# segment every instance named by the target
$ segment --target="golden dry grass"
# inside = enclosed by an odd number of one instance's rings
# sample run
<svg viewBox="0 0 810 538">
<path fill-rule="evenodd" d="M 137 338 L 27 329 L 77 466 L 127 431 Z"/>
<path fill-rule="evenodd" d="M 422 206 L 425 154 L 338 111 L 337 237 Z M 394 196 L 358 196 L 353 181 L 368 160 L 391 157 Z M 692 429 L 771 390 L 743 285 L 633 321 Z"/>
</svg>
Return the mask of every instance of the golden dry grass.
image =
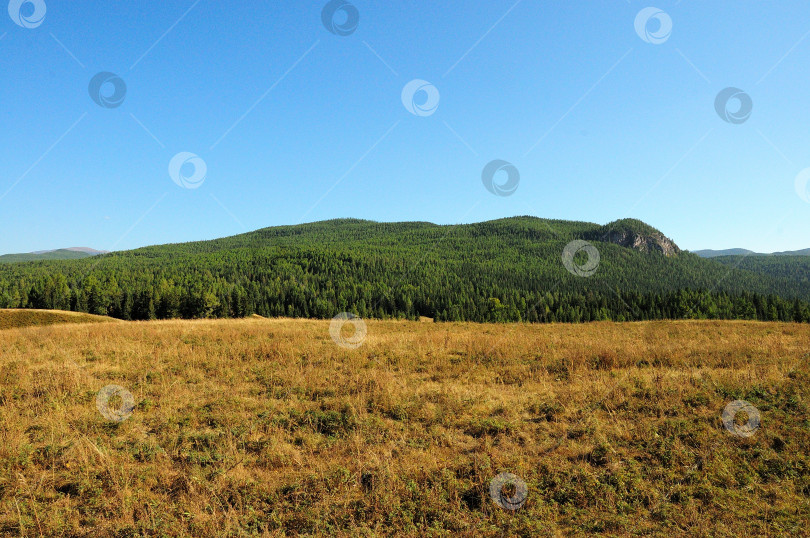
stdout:
<svg viewBox="0 0 810 538">
<path fill-rule="evenodd" d="M 464 536 L 648 535 L 667 536 L 806 535 L 810 512 L 810 420 L 807 403 L 810 326 L 745 322 L 670 322 L 569 325 L 486 325 L 369 321 L 365 343 L 357 350 L 342 349 L 331 340 L 328 321 L 249 319 L 229 321 L 182 321 L 54 326 L 0 331 L 0 534 L 31 536 L 459 535 Z M 720 416 L 729 401 L 745 399 L 761 410 L 762 426 L 751 438 L 736 437 L 724 429 Z M 489 481 L 501 472 L 515 473 L 529 485 L 525 506 L 513 512 L 499 508 L 488 496 Z M 107 422 L 96 408 L 96 392 L 112 383 L 131 390 L 137 406 L 123 423 Z"/>
</svg>

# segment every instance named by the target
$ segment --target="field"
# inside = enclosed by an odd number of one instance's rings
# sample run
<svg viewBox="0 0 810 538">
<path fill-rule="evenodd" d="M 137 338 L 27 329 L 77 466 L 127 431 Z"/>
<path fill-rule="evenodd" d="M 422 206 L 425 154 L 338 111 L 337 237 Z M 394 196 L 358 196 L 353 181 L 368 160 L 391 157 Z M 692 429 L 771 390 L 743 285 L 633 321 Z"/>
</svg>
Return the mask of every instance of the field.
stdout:
<svg viewBox="0 0 810 538">
<path fill-rule="evenodd" d="M 330 321 L 255 319 L 238 320 L 96 323 L 14 328 L 0 331 L 0 536 L 257 536 L 312 535 L 543 536 L 603 534 L 619 536 L 807 536 L 810 517 L 810 414 L 808 410 L 810 327 L 796 324 L 747 322 L 675 322 L 530 325 L 369 321 L 362 346 L 338 345 L 330 335 Z M 490 482 L 503 471 L 514 474 L 526 483 L 525 503 L 515 510 L 503 509 L 490 498 Z M 759 412 L 762 424 L 749 436 L 735 435 L 750 416 L 744 411 L 728 429 L 720 416 L 735 399 L 750 402 Z M 120 392 L 108 407 L 123 410 L 117 421 L 105 418 L 96 402 L 100 388 L 110 385 L 122 386 L 134 396 L 131 414 Z"/>
</svg>

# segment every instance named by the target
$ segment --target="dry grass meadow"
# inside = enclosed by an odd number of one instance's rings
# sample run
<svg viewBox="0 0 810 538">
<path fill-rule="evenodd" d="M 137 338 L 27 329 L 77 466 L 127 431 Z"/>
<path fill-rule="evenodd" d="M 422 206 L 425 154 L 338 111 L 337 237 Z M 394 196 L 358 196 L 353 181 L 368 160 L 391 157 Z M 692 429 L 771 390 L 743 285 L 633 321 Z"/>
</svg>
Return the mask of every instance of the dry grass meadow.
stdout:
<svg viewBox="0 0 810 538">
<path fill-rule="evenodd" d="M 270 536 L 299 535 L 548 536 L 601 534 L 615 536 L 807 536 L 810 517 L 810 415 L 808 411 L 810 327 L 792 324 L 733 322 L 596 323 L 580 325 L 491 325 L 369 321 L 367 338 L 356 351 L 337 346 L 329 335 L 329 321 L 250 319 L 226 321 L 127 322 L 39 326 L 0 330 L 0 536 Z M 737 437 L 725 429 L 720 415 L 727 404 L 738 399 L 750 402 L 761 412 L 761 427 L 750 437 Z M 512 472 L 527 483 L 526 503 L 516 511 L 504 510 L 489 498 L 489 482 L 501 472 Z M 134 397 L 135 409 L 123 423 L 106 420 L 95 406 L 98 390 L 109 384 L 124 386 Z"/>
</svg>

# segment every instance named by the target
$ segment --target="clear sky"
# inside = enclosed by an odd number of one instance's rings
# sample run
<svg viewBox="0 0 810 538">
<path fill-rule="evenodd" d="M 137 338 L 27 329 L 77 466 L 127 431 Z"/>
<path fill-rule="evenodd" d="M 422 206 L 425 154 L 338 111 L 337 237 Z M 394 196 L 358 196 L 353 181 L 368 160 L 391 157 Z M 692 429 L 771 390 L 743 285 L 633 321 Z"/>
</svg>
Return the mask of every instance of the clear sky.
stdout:
<svg viewBox="0 0 810 538">
<path fill-rule="evenodd" d="M 324 1 L 255 2 L 211 0 L 113 2 L 36 0 L 38 5 L 12 0 L 8 15 L 0 11 L 0 227 L 0 253 L 78 246 L 117 250 L 153 244 L 216 238 L 268 226 L 344 217 L 389 221 L 473 222 L 523 214 L 604 223 L 623 217 L 637 217 L 658 228 L 686 249 L 743 247 L 766 252 L 810 247 L 810 205 L 799 196 L 794 179 L 810 165 L 810 14 L 806 0 L 754 1 L 592 1 L 352 0 L 323 21 Z M 494 195 L 482 184 L 482 169 L 496 158 L 512 164 L 521 180 L 511 196 Z M 731 99 L 726 122 L 715 109 L 717 94 L 732 86 L 751 98 L 751 117 L 735 120 L 741 101 Z M 91 99 L 91 80 L 101 71 L 116 75 L 101 76 Z M 421 89 L 403 100 L 405 86 Z M 174 180 L 168 168 L 177 154 Z"/>
</svg>

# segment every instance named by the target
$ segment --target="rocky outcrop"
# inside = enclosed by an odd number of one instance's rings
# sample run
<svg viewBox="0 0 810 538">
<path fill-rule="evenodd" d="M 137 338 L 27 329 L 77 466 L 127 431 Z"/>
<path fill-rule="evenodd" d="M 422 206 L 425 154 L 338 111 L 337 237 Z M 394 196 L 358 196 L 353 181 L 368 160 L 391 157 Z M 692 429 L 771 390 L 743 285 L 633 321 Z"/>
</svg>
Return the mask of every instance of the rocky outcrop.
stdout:
<svg viewBox="0 0 810 538">
<path fill-rule="evenodd" d="M 681 252 L 680 248 L 671 240 L 659 232 L 645 234 L 630 230 L 609 230 L 602 235 L 601 241 L 613 243 L 627 248 L 631 248 L 643 252 L 659 252 L 668 257 L 677 255 Z"/>
</svg>

